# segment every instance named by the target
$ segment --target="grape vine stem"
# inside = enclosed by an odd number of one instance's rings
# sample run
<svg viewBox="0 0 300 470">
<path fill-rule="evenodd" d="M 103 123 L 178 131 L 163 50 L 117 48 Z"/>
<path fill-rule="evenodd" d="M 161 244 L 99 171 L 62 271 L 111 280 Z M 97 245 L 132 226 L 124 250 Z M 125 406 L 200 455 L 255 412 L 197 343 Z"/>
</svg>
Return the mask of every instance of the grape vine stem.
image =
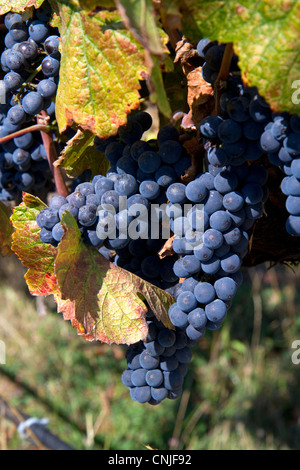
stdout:
<svg viewBox="0 0 300 470">
<path fill-rule="evenodd" d="M 15 132 L 7 135 L 1 138 L 0 139 L 0 145 L 10 140 L 31 132 L 39 131 L 44 132 L 49 132 L 50 128 L 49 126 L 44 123 L 39 123 L 34 125 L 33 125 Z"/>
<path fill-rule="evenodd" d="M 233 55 L 233 43 L 232 42 L 228 43 L 227 42 L 225 49 L 220 69 L 215 84 L 216 95 L 215 102 L 216 103 L 215 110 L 215 114 L 219 115 L 220 109 L 220 97 L 222 93 L 222 82 L 225 82 L 228 78 L 230 70 L 231 63 Z"/>
<path fill-rule="evenodd" d="M 56 161 L 58 157 L 56 148 L 49 127 L 44 125 L 44 129 L 40 129 L 41 135 L 47 156 L 49 165 L 53 175 L 56 188 L 58 194 L 64 197 L 66 197 L 69 193 L 61 168 L 54 166 L 54 162 Z M 48 114 L 43 110 L 37 117 L 37 121 L 40 126 L 49 120 Z"/>
</svg>

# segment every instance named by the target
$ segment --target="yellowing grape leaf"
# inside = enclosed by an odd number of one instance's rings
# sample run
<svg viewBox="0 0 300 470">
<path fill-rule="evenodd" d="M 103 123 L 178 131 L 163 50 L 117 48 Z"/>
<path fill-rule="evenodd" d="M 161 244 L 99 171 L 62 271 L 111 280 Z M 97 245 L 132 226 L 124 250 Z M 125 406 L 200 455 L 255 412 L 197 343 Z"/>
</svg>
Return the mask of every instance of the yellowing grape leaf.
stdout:
<svg viewBox="0 0 300 470">
<path fill-rule="evenodd" d="M 58 293 L 58 290 L 54 273 L 54 262 L 56 250 L 53 246 L 41 242 L 39 236 L 40 229 L 35 221 L 38 214 L 43 208 L 47 207 L 39 198 L 35 197 L 28 193 L 24 193 L 22 203 L 14 208 L 11 220 L 13 226 L 15 230 L 12 236 L 12 250 L 18 257 L 24 266 L 28 268 L 25 277 L 30 293 L 37 296 L 54 294 Z"/>
<path fill-rule="evenodd" d="M 69 177 L 76 177 L 82 174 L 87 169 L 91 171 L 93 176 L 97 174 L 106 175 L 110 165 L 104 154 L 96 149 L 94 145 L 94 135 L 89 131 L 84 131 L 78 130 L 74 137 L 70 139 L 60 155 L 59 159 L 55 162 L 55 166 L 63 167 Z"/>
<path fill-rule="evenodd" d="M 181 13 L 184 35 L 197 43 L 201 37 L 206 37 L 223 42 L 233 42 L 235 52 L 239 57 L 239 63 L 244 81 L 251 86 L 257 86 L 260 93 L 267 101 L 274 111 L 286 111 L 299 114 L 299 105 L 297 95 L 298 82 L 300 74 L 300 0 L 267 0 L 256 2 L 249 0 L 238 1 L 234 0 L 223 1 L 219 0 L 185 0 L 181 1 L 177 0 L 178 9 Z"/>
<path fill-rule="evenodd" d="M 61 40 L 61 61 L 60 78 L 56 102 L 56 115 L 60 131 L 64 131 L 67 126 L 77 125 L 83 130 L 88 130 L 96 135 L 103 137 L 116 133 L 118 127 L 126 123 L 128 113 L 140 106 L 140 80 L 147 79 L 147 68 L 145 64 L 144 51 L 141 45 L 125 27 L 118 12 L 114 10 L 100 8 L 91 13 L 81 8 L 81 3 L 77 0 L 70 2 L 65 0 L 57 3 L 61 24 L 60 28 Z"/>
<path fill-rule="evenodd" d="M 8 208 L 1 202 L 0 203 L 0 253 L 2 256 L 6 256 L 11 254 L 11 238 L 13 231 L 13 229 L 9 219 L 10 217 L 10 213 Z"/>
<path fill-rule="evenodd" d="M 39 212 L 47 206 L 38 198 L 26 193 L 23 196 L 23 202 L 18 206 L 14 208 L 11 218 L 12 224 L 15 229 L 13 236 L 12 250 L 28 269 L 25 275 L 25 279 L 29 290 L 32 295 L 41 296 L 53 295 L 56 302 L 58 312 L 63 314 L 64 320 L 69 320 L 79 335 L 84 336 L 86 340 L 92 339 L 84 335 L 83 327 L 79 324 L 74 315 L 74 303 L 69 300 L 62 300 L 56 280 L 54 272 L 54 262 L 57 250 L 49 244 L 42 243 L 39 238 L 39 233 L 40 229 L 36 223 L 36 218 Z"/>
<path fill-rule="evenodd" d="M 0 0 L 0 15 L 6 14 L 6 13 L 10 11 L 15 12 L 21 12 L 30 7 L 32 7 L 39 8 L 42 4 L 44 0 Z"/>
<path fill-rule="evenodd" d="M 55 276 L 54 271 L 54 263 L 57 249 L 48 244 L 42 243 L 39 238 L 39 233 L 40 229 L 36 223 L 36 218 L 39 212 L 47 206 L 38 198 L 26 193 L 23 196 L 23 202 L 18 206 L 14 208 L 11 218 L 12 225 L 15 229 L 13 236 L 12 250 L 28 269 L 25 275 L 25 279 L 28 287 L 31 294 L 36 296 L 53 295 L 57 305 L 57 311 L 63 314 L 64 320 L 69 320 L 79 335 L 83 336 L 87 340 L 91 341 L 95 338 L 85 334 L 84 330 L 75 317 L 75 307 L 74 302 L 67 300 L 62 300 Z"/>
<path fill-rule="evenodd" d="M 174 301 L 172 296 L 132 274 L 114 265 L 103 257 L 97 250 L 86 245 L 82 240 L 76 221 L 67 211 L 63 216 L 61 222 L 64 228 L 65 233 L 58 247 L 58 252 L 55 262 L 55 274 L 60 290 L 62 300 L 68 300 L 74 303 L 75 313 L 75 319 L 84 329 L 84 333 L 87 337 L 107 343 L 128 344 L 134 343 L 146 337 L 148 328 L 145 318 L 147 308 L 142 298 L 146 300 L 149 306 L 155 314 L 167 327 L 172 328 L 168 315 L 168 308 Z M 70 316 L 74 320 L 72 310 Z"/>
</svg>

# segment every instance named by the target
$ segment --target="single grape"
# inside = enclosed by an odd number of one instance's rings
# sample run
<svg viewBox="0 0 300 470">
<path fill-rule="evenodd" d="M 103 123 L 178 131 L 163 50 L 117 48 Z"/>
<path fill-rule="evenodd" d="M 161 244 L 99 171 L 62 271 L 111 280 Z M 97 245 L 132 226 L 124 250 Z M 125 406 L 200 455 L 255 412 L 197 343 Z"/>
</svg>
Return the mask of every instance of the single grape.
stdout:
<svg viewBox="0 0 300 470">
<path fill-rule="evenodd" d="M 133 385 L 134 386 L 138 387 L 142 387 L 146 385 L 146 375 L 147 371 L 144 369 L 137 369 L 133 371 L 131 375 L 131 381 Z"/>
<path fill-rule="evenodd" d="M 227 313 L 227 308 L 225 302 L 219 299 L 217 299 L 206 305 L 205 310 L 206 315 L 208 320 L 212 321 L 213 322 L 218 322 L 222 321 L 225 317 Z"/>
<path fill-rule="evenodd" d="M 232 119 L 226 119 L 222 121 L 218 127 L 218 136 L 221 141 L 225 143 L 232 143 L 236 142 L 242 137 L 242 133 L 243 133 L 241 125 L 237 122 Z"/>
<path fill-rule="evenodd" d="M 41 228 L 45 228 L 51 231 L 55 224 L 59 222 L 58 211 L 51 208 L 46 208 L 41 210 L 37 216 L 36 221 L 37 225 Z"/>
<path fill-rule="evenodd" d="M 44 49 L 47 54 L 55 58 L 59 58 L 60 54 L 59 51 L 59 47 L 60 41 L 59 36 L 55 35 L 50 35 L 52 36 L 48 36 L 46 40 L 44 42 Z"/>
<path fill-rule="evenodd" d="M 208 193 L 208 191 L 205 185 L 198 179 L 197 178 L 196 180 L 189 182 L 186 187 L 186 198 L 195 203 L 199 203 L 203 201 L 206 197 Z"/>
<path fill-rule="evenodd" d="M 78 215 L 78 220 L 80 224 L 86 227 L 90 227 L 91 226 L 96 222 L 97 218 L 97 207 L 93 205 L 84 205 L 79 208 Z"/>
<path fill-rule="evenodd" d="M 41 64 L 41 68 L 43 73 L 46 77 L 55 77 L 58 75 L 60 66 L 60 61 L 54 58 L 55 57 L 48 56 L 43 59 Z"/>
<path fill-rule="evenodd" d="M 18 105 L 15 105 L 8 110 L 7 117 L 12 123 L 16 125 L 21 124 L 25 121 L 26 117 L 26 114 L 22 106 Z"/>
<path fill-rule="evenodd" d="M 50 78 L 46 79 L 44 79 L 39 82 L 37 88 L 37 92 L 44 98 L 51 98 L 55 96 L 57 90 L 57 86 L 55 82 Z"/>
<path fill-rule="evenodd" d="M 237 285 L 235 281 L 229 277 L 225 277 L 215 281 L 214 286 L 214 288 L 216 292 L 218 298 L 224 301 L 228 301 L 234 297 L 237 289 Z"/>
<path fill-rule="evenodd" d="M 153 369 L 155 370 L 150 370 L 146 372 L 146 382 L 149 386 L 154 387 L 159 387 L 162 385 L 163 381 L 163 374 L 161 370 L 159 369 Z M 152 389 L 151 391 L 151 395 L 153 396 L 152 393 Z"/>
<path fill-rule="evenodd" d="M 192 292 L 188 291 L 184 291 L 178 296 L 177 300 L 177 304 L 180 309 L 184 312 L 189 312 L 197 307 L 197 300 L 195 296 Z"/>
<path fill-rule="evenodd" d="M 28 30 L 30 38 L 34 40 L 34 41 L 38 43 L 42 43 L 46 38 L 49 34 L 49 27 L 46 23 L 39 20 L 32 20 L 30 24 Z"/>
<path fill-rule="evenodd" d="M 186 188 L 184 184 L 180 183 L 175 183 L 168 187 L 166 194 L 168 199 L 171 203 L 178 204 L 176 203 L 181 204 L 186 200 L 185 188 Z"/>
<path fill-rule="evenodd" d="M 151 151 L 146 151 L 141 154 L 138 159 L 138 165 L 141 170 L 145 173 L 155 173 L 159 168 L 161 164 L 161 159 L 158 153 Z"/>
<path fill-rule="evenodd" d="M 26 63 L 26 62 L 25 58 L 21 52 L 14 50 L 10 49 L 7 53 L 5 60 L 6 60 L 6 65 L 8 69 L 16 72 L 20 71 L 25 67 Z"/>
<path fill-rule="evenodd" d="M 55 241 L 60 242 L 63 235 L 64 235 L 64 231 L 62 226 L 60 222 L 56 223 L 52 229 L 52 235 Z"/>
<path fill-rule="evenodd" d="M 207 322 L 207 317 L 205 313 L 205 310 L 199 307 L 198 307 L 188 313 L 188 320 L 189 324 L 193 326 L 196 329 L 200 329 L 200 330 L 204 328 Z"/>
<path fill-rule="evenodd" d="M 215 299 L 216 295 L 216 293 L 213 285 L 208 282 L 198 282 L 194 289 L 194 294 L 197 300 L 200 304 L 207 304 L 211 302 Z"/>
<path fill-rule="evenodd" d="M 158 152 L 160 156 L 162 161 L 167 164 L 171 165 L 175 163 L 181 158 L 182 154 L 182 147 L 179 142 L 172 140 L 168 140 L 170 141 L 165 141 L 160 145 L 159 150 Z"/>
<path fill-rule="evenodd" d="M 28 115 L 32 115 L 32 116 L 36 115 L 43 109 L 44 101 L 43 97 L 42 96 L 38 91 L 30 91 L 32 92 L 29 92 L 23 97 L 22 102 L 22 106 L 24 110 Z"/>
</svg>

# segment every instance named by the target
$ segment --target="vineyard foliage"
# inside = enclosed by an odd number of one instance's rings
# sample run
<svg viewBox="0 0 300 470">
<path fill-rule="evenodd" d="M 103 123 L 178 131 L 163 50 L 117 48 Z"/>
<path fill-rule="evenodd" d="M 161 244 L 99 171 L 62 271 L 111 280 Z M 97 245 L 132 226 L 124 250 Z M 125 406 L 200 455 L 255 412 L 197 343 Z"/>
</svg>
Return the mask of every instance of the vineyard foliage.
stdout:
<svg viewBox="0 0 300 470">
<path fill-rule="evenodd" d="M 223 60 L 215 88 L 204 80 L 201 72 L 203 61 L 197 52 L 197 45 L 202 37 L 230 46 L 225 51 L 236 56 L 244 86 L 255 87 L 274 113 L 299 114 L 300 62 L 300 1 L 278 0 L 273 1 L 199 0 L 115 0 L 51 0 L 51 25 L 59 34 L 60 71 L 55 101 L 55 118 L 38 114 L 36 123 L 44 125 L 43 142 L 51 155 L 51 165 L 58 194 L 65 196 L 66 186 L 71 191 L 73 182 L 86 172 L 92 177 L 107 174 L 110 164 L 101 145 L 94 145 L 116 136 L 119 130 L 140 110 L 157 108 L 160 126 L 172 124 L 180 131 L 185 151 L 190 155 L 192 164 L 182 178 L 184 185 L 192 181 L 203 168 L 203 144 L 198 126 L 205 117 L 218 114 L 220 96 L 228 75 L 228 64 Z M 25 277 L 30 293 L 36 296 L 53 295 L 59 312 L 70 321 L 80 336 L 87 340 L 131 345 L 146 339 L 148 332 L 146 314 L 149 308 L 166 328 L 174 329 L 167 312 L 175 300 L 170 293 L 113 263 L 93 247 L 84 243 L 74 217 L 66 211 L 61 220 L 64 233 L 57 247 L 41 241 L 37 215 L 49 205 L 48 194 L 39 197 L 23 190 L 22 201 L 8 204 L 0 201 L 0 243 L 2 256 L 16 254 L 27 270 Z M 270 217 L 258 222 L 249 242 L 253 248 L 245 259 L 245 266 L 264 261 L 300 261 L 299 239 L 286 233 L 283 220 L 287 217 L 284 199 L 278 193 L 280 182 L 279 169 L 268 162 Z M 8 1 L 0 0 L 0 14 L 3 19 L 8 12 L 20 13 L 29 20 L 43 4 L 43 0 L 26 0 Z M 273 226 L 280 227 L 276 236 Z M 53 147 L 53 136 L 57 146 Z"/>
</svg>

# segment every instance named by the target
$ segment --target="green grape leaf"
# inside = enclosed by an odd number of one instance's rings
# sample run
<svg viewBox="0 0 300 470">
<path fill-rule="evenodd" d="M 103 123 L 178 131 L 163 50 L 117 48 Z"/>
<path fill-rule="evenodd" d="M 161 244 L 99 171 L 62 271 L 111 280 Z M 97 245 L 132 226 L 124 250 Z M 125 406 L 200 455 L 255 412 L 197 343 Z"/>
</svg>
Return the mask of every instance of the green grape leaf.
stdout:
<svg viewBox="0 0 300 470">
<path fill-rule="evenodd" d="M 146 338 L 148 328 L 145 318 L 147 308 L 142 299 L 146 300 L 149 306 L 155 314 L 167 327 L 172 328 L 167 312 L 169 307 L 174 301 L 172 296 L 127 271 L 116 266 L 106 259 L 95 249 L 88 246 L 83 242 L 76 222 L 70 213 L 65 212 L 61 220 L 65 233 L 58 247 L 58 251 L 55 263 L 55 274 L 60 290 L 62 300 L 73 302 L 75 311 L 70 313 L 70 318 L 75 318 L 89 340 L 93 338 L 106 343 L 131 344 Z"/>
<path fill-rule="evenodd" d="M 6 256 L 12 254 L 11 247 L 12 236 L 13 230 L 12 226 L 10 222 L 10 213 L 8 208 L 1 202 L 0 203 L 0 253 L 2 256 Z"/>
<path fill-rule="evenodd" d="M 55 165 L 64 169 L 69 177 L 76 177 L 82 174 L 86 169 L 91 170 L 93 176 L 97 174 L 101 174 L 105 175 L 110 165 L 104 154 L 96 149 L 94 145 L 94 135 L 89 131 L 84 131 L 78 130 L 74 137 L 68 141 L 59 158 L 55 163 Z"/>
<path fill-rule="evenodd" d="M 164 56 L 165 51 L 162 42 L 161 35 L 157 26 L 153 4 L 152 0 L 116 0 L 119 11 L 127 27 L 144 47 L 146 49 L 152 54 L 158 56 Z"/>
<path fill-rule="evenodd" d="M 244 82 L 251 86 L 257 86 L 260 93 L 267 101 L 274 111 L 286 111 L 299 114 L 299 100 L 296 95 L 300 93 L 297 81 L 300 75 L 300 1 L 278 0 L 267 0 L 256 2 L 249 0 L 238 1 L 234 0 L 221 1 L 217 0 L 185 0 L 177 4 L 182 16 L 183 32 L 187 37 L 196 42 L 202 37 L 206 37 L 226 43 L 232 42 L 236 53 L 239 57 L 239 64 Z"/>
<path fill-rule="evenodd" d="M 161 113 L 168 118 L 171 116 L 171 107 L 166 92 L 163 80 L 162 71 L 163 67 L 166 71 L 170 64 L 168 57 L 169 50 L 165 47 L 168 41 L 168 37 L 164 31 L 158 26 L 157 20 L 152 0 L 116 0 L 117 7 L 126 26 L 132 33 L 144 48 L 145 52 L 146 62 L 149 74 L 148 81 L 148 86 L 150 93 L 150 101 L 157 105 Z M 171 69 L 173 71 L 173 62 Z"/>
<path fill-rule="evenodd" d="M 159 59 L 155 55 L 150 55 L 149 60 L 151 71 L 151 77 L 149 87 L 151 91 L 150 97 L 150 101 L 154 104 L 156 103 L 161 113 L 168 118 L 170 117 L 172 111 L 166 91 L 161 70 Z"/>
<path fill-rule="evenodd" d="M 38 198 L 27 193 L 23 193 L 23 202 L 18 206 L 14 207 L 11 219 L 12 224 L 15 230 L 12 236 L 12 250 L 28 269 L 25 275 L 25 279 L 28 287 L 31 294 L 39 296 L 43 295 L 58 294 L 58 290 L 54 272 L 54 263 L 56 250 L 53 246 L 41 242 L 39 236 L 40 229 L 36 222 L 36 218 L 39 212 L 47 206 Z"/>
<path fill-rule="evenodd" d="M 90 14 L 81 7 L 81 3 L 76 0 L 72 2 L 65 0 L 57 3 L 61 24 L 60 28 L 61 40 L 61 59 L 60 78 L 56 102 L 56 115 L 60 131 L 64 131 L 69 126 L 77 125 L 81 130 L 88 130 L 94 134 L 103 137 L 116 133 L 119 127 L 127 122 L 127 114 L 140 106 L 140 80 L 146 79 L 148 74 L 143 48 L 133 36 L 131 32 L 127 31 L 118 12 L 114 10 L 100 8 Z"/>
<path fill-rule="evenodd" d="M 39 8 L 45 0 L 0 0 L 0 15 L 4 15 L 8 12 L 22 12 L 26 9 L 30 8 L 31 7 Z"/>
</svg>

